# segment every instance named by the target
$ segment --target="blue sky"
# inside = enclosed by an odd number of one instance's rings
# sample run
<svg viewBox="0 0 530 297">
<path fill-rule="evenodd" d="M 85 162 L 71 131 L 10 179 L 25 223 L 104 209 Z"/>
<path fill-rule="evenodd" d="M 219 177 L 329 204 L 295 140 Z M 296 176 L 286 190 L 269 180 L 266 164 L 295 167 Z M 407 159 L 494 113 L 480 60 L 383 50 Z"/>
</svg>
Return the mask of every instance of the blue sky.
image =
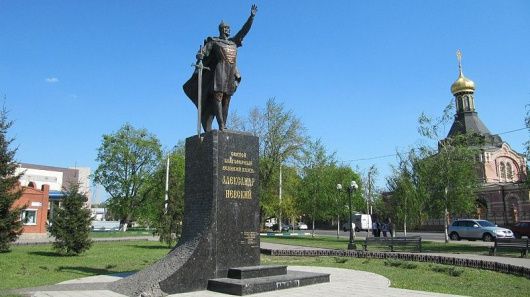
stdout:
<svg viewBox="0 0 530 297">
<path fill-rule="evenodd" d="M 313 138 L 320 138 L 330 151 L 336 151 L 338 159 L 362 170 L 375 163 L 381 173 L 377 184 L 384 186 L 384 177 L 395 162 L 393 157 L 359 160 L 395 154 L 423 141 L 417 132 L 417 118 L 421 112 L 438 117 L 445 106 L 453 100 L 450 87 L 459 74 L 455 51 L 462 48 L 464 74 L 476 83 L 475 104 L 480 117 L 493 134 L 524 128 L 525 105 L 530 103 L 530 1 L 420 1 L 315 1 L 255 1 L 259 9 L 253 26 L 238 53 L 238 66 L 244 78 L 230 106 L 243 116 L 254 106 L 263 106 L 268 98 L 274 97 L 300 118 Z M 96 169 L 96 152 L 103 134 L 111 133 L 127 122 L 156 134 L 166 148 L 195 133 L 195 108 L 181 90 L 181 85 L 191 76 L 195 53 L 205 37 L 218 35 L 217 27 L 221 20 L 230 23 L 234 35 L 248 17 L 252 1 L 34 1 L 0 0 L 0 94 L 6 96 L 6 105 L 15 124 L 11 132 L 18 147 L 17 161 L 56 166 L 87 166 Z M 525 130 L 500 135 L 515 149 L 521 152 L 529 134 Z"/>
</svg>

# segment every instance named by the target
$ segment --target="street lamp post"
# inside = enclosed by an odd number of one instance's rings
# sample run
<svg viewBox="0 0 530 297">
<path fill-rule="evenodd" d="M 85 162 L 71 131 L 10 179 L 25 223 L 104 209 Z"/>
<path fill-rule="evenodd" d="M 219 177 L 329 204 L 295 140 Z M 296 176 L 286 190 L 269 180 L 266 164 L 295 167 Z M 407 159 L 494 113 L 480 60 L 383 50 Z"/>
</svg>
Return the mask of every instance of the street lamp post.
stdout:
<svg viewBox="0 0 530 297">
<path fill-rule="evenodd" d="M 354 239 L 354 228 L 352 225 L 352 193 L 358 189 L 358 185 L 355 181 L 351 181 L 351 183 L 349 187 L 348 186 L 349 200 L 349 225 L 350 231 L 348 247 L 349 250 L 356 249 L 356 245 Z"/>
<path fill-rule="evenodd" d="M 340 215 L 339 211 L 340 203 L 340 193 L 342 190 L 342 186 L 341 184 L 337 184 L 336 188 L 338 192 L 337 203 L 336 202 L 337 212 L 337 239 L 339 239 L 340 229 Z"/>
</svg>

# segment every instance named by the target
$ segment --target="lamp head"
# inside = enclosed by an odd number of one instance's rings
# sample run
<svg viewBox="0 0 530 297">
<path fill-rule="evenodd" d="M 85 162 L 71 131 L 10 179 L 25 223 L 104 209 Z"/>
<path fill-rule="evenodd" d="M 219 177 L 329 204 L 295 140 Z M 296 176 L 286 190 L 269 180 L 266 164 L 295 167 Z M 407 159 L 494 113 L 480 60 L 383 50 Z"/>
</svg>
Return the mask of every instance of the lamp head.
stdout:
<svg viewBox="0 0 530 297">
<path fill-rule="evenodd" d="M 350 189 L 355 190 L 359 189 L 358 188 L 358 186 L 356 182 L 356 181 L 352 180 L 350 185 Z"/>
<path fill-rule="evenodd" d="M 342 186 L 339 182 L 339 184 L 337 184 L 336 189 L 338 190 L 342 190 Z"/>
</svg>

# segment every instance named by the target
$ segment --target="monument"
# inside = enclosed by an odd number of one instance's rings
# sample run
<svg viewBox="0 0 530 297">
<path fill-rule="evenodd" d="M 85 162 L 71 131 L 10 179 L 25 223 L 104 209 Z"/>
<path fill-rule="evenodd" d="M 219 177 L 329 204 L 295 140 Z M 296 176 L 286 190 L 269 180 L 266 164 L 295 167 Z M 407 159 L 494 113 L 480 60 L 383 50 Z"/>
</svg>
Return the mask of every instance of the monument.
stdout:
<svg viewBox="0 0 530 297">
<path fill-rule="evenodd" d="M 236 65 L 237 53 L 237 48 L 242 46 L 243 40 L 251 28 L 255 16 L 257 12 L 257 5 L 252 5 L 250 15 L 244 25 L 234 37 L 230 37 L 230 26 L 222 21 L 219 25 L 219 37 L 209 37 L 205 39 L 196 56 L 198 62 L 194 65 L 196 69 L 192 76 L 183 86 L 184 91 L 186 94 L 198 108 L 198 131 L 200 134 L 200 125 L 201 123 L 205 132 L 211 131 L 213 118 L 217 119 L 219 130 L 223 131 L 226 127 L 229 106 L 231 97 L 235 92 L 241 80 L 241 76 Z"/>
<path fill-rule="evenodd" d="M 288 271 L 286 266 L 260 266 L 259 211 L 259 147 L 258 138 L 247 133 L 226 130 L 225 122 L 231 96 L 235 91 L 240 77 L 235 64 L 237 48 L 250 28 L 258 7 L 252 5 L 250 18 L 234 38 L 228 39 L 229 28 L 223 21 L 220 26 L 220 38 L 207 38 L 197 55 L 196 71 L 184 86 L 185 93 L 198 107 L 198 136 L 187 137 L 185 148 L 185 202 L 183 232 L 177 245 L 162 259 L 141 271 L 110 285 L 111 290 L 130 296 L 158 296 L 206 289 L 229 294 L 242 295 L 301 286 L 329 281 L 329 274 Z M 211 130 L 212 117 L 217 117 L 219 130 Z M 206 133 L 200 133 L 201 123 Z"/>
</svg>

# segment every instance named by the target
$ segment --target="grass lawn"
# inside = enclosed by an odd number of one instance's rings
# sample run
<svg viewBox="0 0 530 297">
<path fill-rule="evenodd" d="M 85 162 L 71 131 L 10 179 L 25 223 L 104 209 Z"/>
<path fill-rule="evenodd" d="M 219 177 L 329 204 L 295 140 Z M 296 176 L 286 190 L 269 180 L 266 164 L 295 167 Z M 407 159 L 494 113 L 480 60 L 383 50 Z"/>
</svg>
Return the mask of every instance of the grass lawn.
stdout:
<svg viewBox="0 0 530 297">
<path fill-rule="evenodd" d="M 125 237 L 146 236 L 153 236 L 153 235 L 152 231 L 139 230 L 136 230 L 132 231 L 125 231 L 127 232 L 119 231 L 109 231 L 91 232 L 90 235 L 91 238 L 100 238 L 121 237 Z"/>
<path fill-rule="evenodd" d="M 271 264 L 298 265 L 321 266 L 353 269 L 377 273 L 390 279 L 392 287 L 399 288 L 462 295 L 482 297 L 490 296 L 494 297 L 503 296 L 528 296 L 530 289 L 530 281 L 525 278 L 491 271 L 467 268 L 454 267 L 445 265 L 415 262 L 397 261 L 386 262 L 393 265 L 402 264 L 396 267 L 385 264 L 385 260 L 371 259 L 325 257 L 274 257 L 262 255 L 261 260 L 262 265 Z M 461 275 L 457 276 L 448 275 L 450 271 L 455 271 Z"/>
<path fill-rule="evenodd" d="M 9 289 L 40 286 L 40 285 L 53 284 L 66 280 L 94 275 L 109 274 L 139 270 L 164 256 L 169 250 L 167 246 L 158 242 L 138 241 L 129 241 L 125 242 L 96 242 L 90 250 L 81 256 L 73 257 L 65 257 L 57 255 L 49 245 L 23 246 L 12 246 L 12 253 L 0 253 L 0 294 Z M 324 257 L 273 257 L 262 255 L 262 264 L 308 265 L 321 266 L 327 266 L 368 271 L 380 274 L 390 279 L 393 287 L 474 296 L 527 296 L 530 291 L 530 281 L 525 278 L 490 271 L 464 268 L 452 268 L 457 272 L 462 274 L 458 276 L 449 276 L 451 266 L 434 265 L 428 263 L 410 262 L 406 265 L 395 266 L 385 266 L 385 260 Z M 345 241 L 340 241 L 334 244 L 344 247 Z M 290 241 L 278 241 L 282 243 L 294 243 Z M 327 241 L 321 238 L 320 244 Z M 313 245 L 320 242 L 312 240 Z M 435 272 L 434 268 L 443 272 Z M 300 244 L 305 241 L 294 242 Z M 410 269 L 401 268 L 406 266 Z M 458 246 L 464 248 L 468 246 Z"/>
<path fill-rule="evenodd" d="M 95 275 L 109 274 L 139 270 L 164 256 L 169 250 L 167 246 L 158 242 L 138 241 L 129 241 L 127 242 L 95 242 L 90 250 L 80 256 L 69 257 L 57 255 L 50 245 L 22 246 L 12 246 L 12 251 L 8 253 L 0 253 L 0 292 L 7 289 L 16 288 L 32 287 L 49 284 L 54 284 L 66 280 Z"/>
</svg>

